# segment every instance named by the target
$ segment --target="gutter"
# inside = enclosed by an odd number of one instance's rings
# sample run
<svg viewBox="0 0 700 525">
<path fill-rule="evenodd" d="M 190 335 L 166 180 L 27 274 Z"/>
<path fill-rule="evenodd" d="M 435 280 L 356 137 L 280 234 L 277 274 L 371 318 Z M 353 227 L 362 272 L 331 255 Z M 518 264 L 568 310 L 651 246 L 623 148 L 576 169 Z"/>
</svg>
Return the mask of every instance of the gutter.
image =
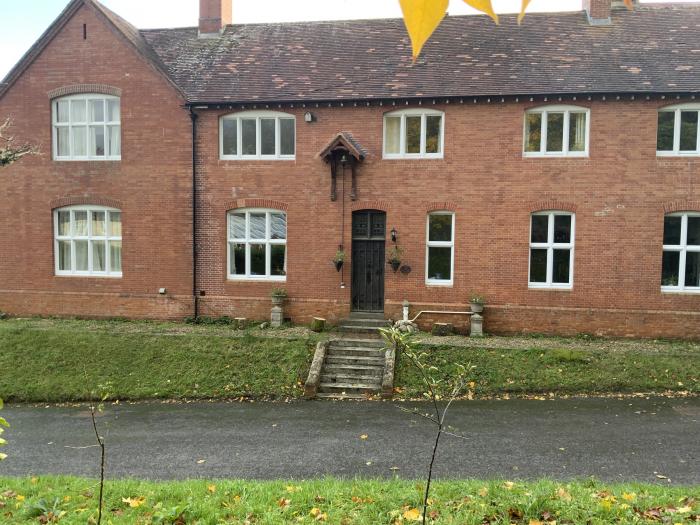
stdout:
<svg viewBox="0 0 700 525">
<path fill-rule="evenodd" d="M 196 321 L 199 316 L 199 303 L 197 285 L 197 182 L 196 177 L 197 171 L 196 167 L 197 153 L 197 122 L 198 116 L 191 105 L 189 109 L 192 126 L 192 272 L 193 270 L 192 279 L 193 315 Z"/>
</svg>

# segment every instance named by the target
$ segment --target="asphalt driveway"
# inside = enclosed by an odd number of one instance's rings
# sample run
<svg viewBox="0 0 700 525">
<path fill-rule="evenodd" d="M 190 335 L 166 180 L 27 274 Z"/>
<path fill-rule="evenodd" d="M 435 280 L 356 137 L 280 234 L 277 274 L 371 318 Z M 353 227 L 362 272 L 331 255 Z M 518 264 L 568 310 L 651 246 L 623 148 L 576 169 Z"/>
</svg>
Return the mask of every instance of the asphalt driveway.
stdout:
<svg viewBox="0 0 700 525">
<path fill-rule="evenodd" d="M 301 402 L 288 403 L 144 404 L 109 406 L 98 422 L 107 439 L 107 471 L 109 476 L 157 479 L 207 478 L 298 479 L 330 475 L 344 477 L 423 477 L 434 435 L 424 418 L 403 412 L 390 402 Z M 446 436 L 435 465 L 438 478 L 526 478 L 545 477 L 565 479 L 593 476 L 610 481 L 633 480 L 664 483 L 700 484 L 700 399 L 580 399 L 549 401 L 476 401 L 455 403 L 449 421 L 466 439 Z M 94 476 L 98 473 L 98 449 L 88 447 L 95 442 L 86 408 L 40 408 L 7 406 L 3 414 L 13 425 L 7 433 L 9 458 L 0 465 L 0 475 L 22 476 L 48 473 Z"/>
</svg>

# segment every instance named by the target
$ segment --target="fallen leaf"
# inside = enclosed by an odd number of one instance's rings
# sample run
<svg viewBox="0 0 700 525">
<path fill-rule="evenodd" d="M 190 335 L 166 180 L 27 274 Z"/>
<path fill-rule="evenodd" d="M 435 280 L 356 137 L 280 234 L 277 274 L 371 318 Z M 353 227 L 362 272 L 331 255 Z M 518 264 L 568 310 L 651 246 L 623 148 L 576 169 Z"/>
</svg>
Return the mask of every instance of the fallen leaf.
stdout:
<svg viewBox="0 0 700 525">
<path fill-rule="evenodd" d="M 134 498 L 128 497 L 130 498 L 122 498 L 122 502 L 128 504 L 129 507 L 134 508 L 140 507 L 140 506 L 144 504 L 145 500 L 145 497 L 138 497 Z"/>
<path fill-rule="evenodd" d="M 419 510 L 415 508 L 414 508 L 406 510 L 403 514 L 403 518 L 408 521 L 419 521 L 423 518 Z"/>
<path fill-rule="evenodd" d="M 359 439 L 363 440 L 367 440 L 368 439 L 368 435 L 366 434 L 364 434 L 360 436 Z"/>
<path fill-rule="evenodd" d="M 214 494 L 216 491 L 216 485 L 208 485 L 207 489 L 210 493 Z"/>
</svg>

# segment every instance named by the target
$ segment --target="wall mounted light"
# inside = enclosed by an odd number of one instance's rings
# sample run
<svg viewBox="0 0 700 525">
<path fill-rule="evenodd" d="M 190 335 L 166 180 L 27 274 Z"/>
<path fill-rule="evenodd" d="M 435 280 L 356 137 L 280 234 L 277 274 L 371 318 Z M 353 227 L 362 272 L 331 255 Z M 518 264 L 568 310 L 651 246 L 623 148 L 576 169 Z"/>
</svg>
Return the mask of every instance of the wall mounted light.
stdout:
<svg viewBox="0 0 700 525">
<path fill-rule="evenodd" d="M 304 121 L 307 123 L 311 123 L 315 121 L 316 121 L 316 119 L 315 115 L 311 112 L 306 112 L 304 115 Z"/>
<path fill-rule="evenodd" d="M 390 233 L 392 242 L 396 243 L 398 238 L 398 233 L 396 229 L 394 228 L 393 227 Z"/>
<path fill-rule="evenodd" d="M 166 288 L 160 288 L 158 293 L 161 295 L 165 295 L 167 292 Z"/>
</svg>

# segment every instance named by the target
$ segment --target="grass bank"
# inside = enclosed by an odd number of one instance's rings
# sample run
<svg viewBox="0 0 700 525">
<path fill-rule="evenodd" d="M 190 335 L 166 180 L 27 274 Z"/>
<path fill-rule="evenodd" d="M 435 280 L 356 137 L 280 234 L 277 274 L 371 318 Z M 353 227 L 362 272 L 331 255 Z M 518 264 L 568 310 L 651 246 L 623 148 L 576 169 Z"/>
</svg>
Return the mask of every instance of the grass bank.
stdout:
<svg viewBox="0 0 700 525">
<path fill-rule="evenodd" d="M 0 396 L 10 402 L 60 402 L 85 400 L 91 391 L 106 383 L 113 398 L 124 400 L 159 399 L 206 399 L 237 398 L 276 399 L 300 397 L 316 343 L 330 334 L 317 335 L 302 327 L 262 330 L 256 327 L 241 331 L 218 325 L 190 325 L 177 323 L 35 319 L 8 319 L 0 322 Z M 644 392 L 700 394 L 700 344 L 687 342 L 618 340 L 612 339 L 531 337 L 489 337 L 479 340 L 455 337 L 440 339 L 421 334 L 428 360 L 447 378 L 457 363 L 474 365 L 472 396 L 482 398 L 495 396 L 604 394 Z M 398 398 L 421 398 L 423 390 L 419 377 L 406 360 L 399 360 L 396 382 Z"/>
<path fill-rule="evenodd" d="M 323 523 L 343 525 L 369 525 L 415 523 L 419 521 L 423 482 L 399 481 L 348 481 L 325 479 L 303 482 L 194 481 L 156 483 L 141 481 L 108 481 L 105 496 L 106 522 L 116 525 L 161 523 L 198 525 L 223 523 L 279 525 L 290 523 Z M 562 483 L 547 481 L 521 482 L 499 481 L 442 481 L 435 484 L 428 522 L 438 524 L 482 525 L 519 524 L 532 525 L 555 524 L 583 524 L 596 525 L 650 523 L 688 524 L 697 522 L 700 506 L 696 500 L 700 487 L 675 487 L 635 484 L 605 484 L 593 481 Z M 97 491 L 96 481 L 64 477 L 42 477 L 27 479 L 0 478 L 0 514 L 5 525 L 46 523 L 50 512 L 66 525 L 90 523 L 96 515 Z"/>
<path fill-rule="evenodd" d="M 9 320 L 0 323 L 0 396 L 7 401 L 40 402 L 78 401 L 88 398 L 91 390 L 105 384 L 112 398 L 126 400 L 168 398 L 172 399 L 231 398 L 242 396 L 273 399 L 300 396 L 315 344 L 304 338 L 290 339 L 252 336 L 250 331 L 238 333 L 233 337 L 225 335 L 226 331 L 216 328 L 179 332 L 183 325 L 150 323 Z"/>
</svg>

